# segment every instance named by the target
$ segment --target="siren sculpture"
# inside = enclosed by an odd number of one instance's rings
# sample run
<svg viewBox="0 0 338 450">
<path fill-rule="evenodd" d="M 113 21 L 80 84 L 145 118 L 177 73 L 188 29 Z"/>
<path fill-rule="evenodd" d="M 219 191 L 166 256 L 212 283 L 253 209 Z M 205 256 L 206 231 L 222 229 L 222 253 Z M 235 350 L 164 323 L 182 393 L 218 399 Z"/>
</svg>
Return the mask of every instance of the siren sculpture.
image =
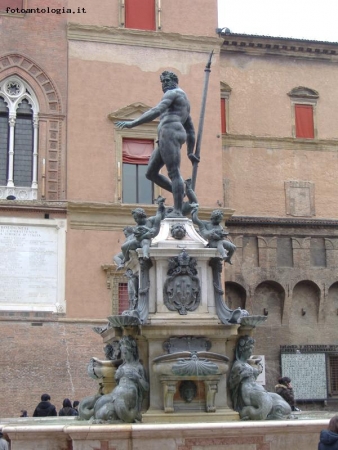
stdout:
<svg viewBox="0 0 338 450">
<path fill-rule="evenodd" d="M 247 335 L 238 339 L 236 350 L 235 361 L 232 367 L 229 378 L 229 383 L 230 393 L 233 404 L 233 408 L 238 411 L 242 420 L 278 420 L 288 418 L 291 412 L 291 407 L 280 395 L 266 391 L 263 386 L 257 383 L 257 377 L 262 371 L 262 366 L 259 359 L 252 356 L 255 340 Z"/>
<path fill-rule="evenodd" d="M 104 395 L 98 395 L 87 397 L 80 402 L 79 409 L 79 413 L 80 419 L 91 420 L 96 423 L 113 422 L 121 422 L 130 423 L 142 421 L 141 410 L 144 393 L 149 390 L 149 386 L 144 369 L 139 360 L 138 348 L 135 339 L 130 336 L 123 336 L 120 341 L 120 345 L 121 355 L 123 362 L 116 371 L 115 378 L 117 385 L 111 393 Z"/>
</svg>

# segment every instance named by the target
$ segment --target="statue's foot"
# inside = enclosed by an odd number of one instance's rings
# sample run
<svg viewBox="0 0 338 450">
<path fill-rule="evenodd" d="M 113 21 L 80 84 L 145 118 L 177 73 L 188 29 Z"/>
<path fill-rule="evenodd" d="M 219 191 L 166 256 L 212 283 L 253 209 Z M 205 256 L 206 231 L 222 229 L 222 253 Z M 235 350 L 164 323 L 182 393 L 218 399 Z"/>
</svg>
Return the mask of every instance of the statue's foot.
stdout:
<svg viewBox="0 0 338 450">
<path fill-rule="evenodd" d="M 184 217 L 181 211 L 177 210 L 174 209 L 173 211 L 166 215 L 168 216 L 165 217 L 172 218 L 180 218 Z"/>
<path fill-rule="evenodd" d="M 117 270 L 121 270 L 126 266 L 124 265 L 126 264 L 122 263 L 118 265 Z"/>
<path fill-rule="evenodd" d="M 230 257 L 224 257 L 222 258 L 225 264 L 226 262 L 231 265 L 233 265 L 232 261 L 231 261 Z"/>
</svg>

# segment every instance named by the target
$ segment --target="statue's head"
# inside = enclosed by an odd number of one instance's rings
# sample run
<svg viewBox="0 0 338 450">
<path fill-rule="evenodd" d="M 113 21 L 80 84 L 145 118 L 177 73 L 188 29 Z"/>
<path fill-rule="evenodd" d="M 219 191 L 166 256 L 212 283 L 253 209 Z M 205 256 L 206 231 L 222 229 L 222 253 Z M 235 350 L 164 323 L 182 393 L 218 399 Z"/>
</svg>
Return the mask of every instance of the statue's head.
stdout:
<svg viewBox="0 0 338 450">
<path fill-rule="evenodd" d="M 217 210 L 212 211 L 211 216 L 211 221 L 213 222 L 217 221 L 219 224 L 222 221 L 223 217 L 223 213 L 222 211 L 217 209 Z"/>
<path fill-rule="evenodd" d="M 104 352 L 107 359 L 112 360 L 116 360 L 120 358 L 120 345 L 119 341 L 114 341 L 110 344 L 107 344 L 104 348 Z"/>
<path fill-rule="evenodd" d="M 137 208 L 133 210 L 132 211 L 132 215 L 135 220 L 138 219 L 142 219 L 147 217 L 145 212 L 143 208 Z"/>
<path fill-rule="evenodd" d="M 240 360 L 242 356 L 245 356 L 245 359 L 250 356 L 252 356 L 248 354 L 251 353 L 253 349 L 255 342 L 255 340 L 251 337 L 247 335 L 245 335 L 238 340 L 236 348 L 236 360 Z"/>
<path fill-rule="evenodd" d="M 197 387 L 196 383 L 190 380 L 186 380 L 181 383 L 179 390 L 181 397 L 185 402 L 189 403 L 196 397 L 197 391 Z"/>
<path fill-rule="evenodd" d="M 171 226 L 171 234 L 174 239 L 180 240 L 184 238 L 186 235 L 186 231 L 184 225 L 180 224 L 175 224 Z"/>
<path fill-rule="evenodd" d="M 174 89 L 177 87 L 179 81 L 177 75 L 174 73 L 170 71 L 165 71 L 160 75 L 160 79 L 162 84 L 162 88 L 163 92 L 166 92 L 167 90 Z"/>
</svg>

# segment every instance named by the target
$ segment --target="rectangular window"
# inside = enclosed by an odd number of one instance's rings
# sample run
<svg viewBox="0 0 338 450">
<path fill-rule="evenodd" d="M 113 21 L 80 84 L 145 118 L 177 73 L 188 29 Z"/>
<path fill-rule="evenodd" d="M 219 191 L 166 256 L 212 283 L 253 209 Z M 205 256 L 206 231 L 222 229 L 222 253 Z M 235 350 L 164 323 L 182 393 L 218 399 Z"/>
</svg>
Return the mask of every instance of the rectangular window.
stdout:
<svg viewBox="0 0 338 450">
<path fill-rule="evenodd" d="M 226 100 L 225 98 L 221 98 L 221 130 L 222 134 L 225 134 L 227 132 L 226 123 Z"/>
<path fill-rule="evenodd" d="M 118 286 L 118 296 L 119 310 L 119 314 L 122 314 L 122 312 L 129 309 L 129 303 L 128 288 L 128 284 L 126 283 L 119 283 Z"/>
<path fill-rule="evenodd" d="M 20 11 L 23 7 L 23 0 L 0 0 L 0 11 L 6 11 L 7 7 L 14 9 L 19 8 Z"/>
<path fill-rule="evenodd" d="M 122 203 L 133 203 L 152 204 L 154 196 L 153 193 L 153 184 L 145 176 L 149 159 L 154 147 L 154 140 L 134 139 L 124 138 L 122 145 L 122 159 L 123 163 L 122 174 Z"/>
<path fill-rule="evenodd" d="M 295 114 L 296 136 L 298 138 L 307 138 L 314 139 L 314 129 L 313 110 L 313 106 L 311 105 L 295 104 Z"/>
<path fill-rule="evenodd" d="M 155 31 L 156 27 L 155 12 L 155 0 L 125 0 L 125 27 L 128 28 L 144 30 L 151 30 Z"/>
</svg>

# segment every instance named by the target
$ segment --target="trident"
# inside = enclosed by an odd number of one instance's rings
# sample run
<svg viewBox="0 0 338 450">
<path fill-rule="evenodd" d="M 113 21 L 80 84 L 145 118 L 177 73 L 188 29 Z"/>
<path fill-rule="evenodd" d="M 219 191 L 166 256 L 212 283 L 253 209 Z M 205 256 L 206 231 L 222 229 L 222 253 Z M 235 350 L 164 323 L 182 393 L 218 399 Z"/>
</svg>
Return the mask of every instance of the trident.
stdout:
<svg viewBox="0 0 338 450">
<path fill-rule="evenodd" d="M 194 155 L 199 159 L 193 162 L 192 179 L 192 190 L 195 190 L 196 181 L 197 175 L 198 165 L 200 157 L 201 146 L 201 142 L 203 130 L 205 111 L 206 102 L 208 86 L 210 71 L 211 73 L 211 62 L 213 54 L 213 49 L 209 56 L 207 64 L 204 71 L 205 71 L 204 86 L 203 91 L 202 102 L 199 120 L 198 131 L 196 142 L 195 153 L 194 151 Z"/>
</svg>

